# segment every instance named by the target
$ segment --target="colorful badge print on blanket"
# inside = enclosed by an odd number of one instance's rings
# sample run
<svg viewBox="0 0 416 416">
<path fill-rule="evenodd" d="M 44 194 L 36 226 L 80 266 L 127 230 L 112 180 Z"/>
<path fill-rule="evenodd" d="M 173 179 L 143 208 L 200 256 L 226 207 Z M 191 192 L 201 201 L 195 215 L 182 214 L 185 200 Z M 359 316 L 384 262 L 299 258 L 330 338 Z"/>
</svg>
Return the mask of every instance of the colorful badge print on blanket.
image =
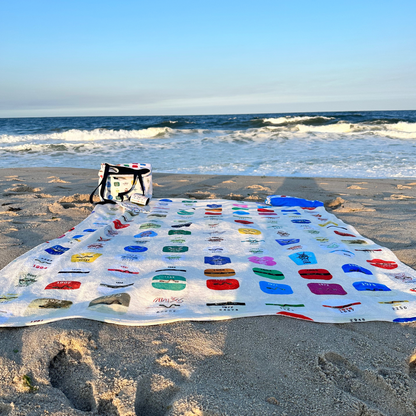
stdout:
<svg viewBox="0 0 416 416">
<path fill-rule="evenodd" d="M 234 290 L 239 288 L 239 281 L 236 279 L 208 279 L 206 282 L 207 288 L 213 290 Z"/>
<path fill-rule="evenodd" d="M 113 221 L 114 227 L 116 229 L 122 229 L 126 228 L 130 226 L 130 224 L 126 224 L 120 223 L 122 222 L 118 219 Z"/>
<path fill-rule="evenodd" d="M 407 284 L 410 283 L 415 283 L 416 281 L 416 277 L 404 272 L 400 272 L 402 273 L 386 273 L 387 276 L 394 281 Z"/>
<path fill-rule="evenodd" d="M 310 224 L 311 222 L 310 220 L 304 219 L 295 219 L 290 221 L 293 223 L 296 224 Z"/>
<path fill-rule="evenodd" d="M 275 241 L 281 246 L 292 245 L 292 244 L 296 244 L 300 242 L 300 239 L 276 239 Z"/>
<path fill-rule="evenodd" d="M 36 282 L 37 282 L 37 279 L 38 275 L 31 273 L 24 273 L 19 276 L 17 286 L 20 287 L 27 287 Z"/>
<path fill-rule="evenodd" d="M 208 269 L 204 270 L 204 275 L 210 277 L 226 277 L 235 276 L 235 270 L 228 268 L 224 268 L 222 269 Z"/>
<path fill-rule="evenodd" d="M 340 236 L 347 237 L 353 237 L 355 238 L 358 237 L 352 234 L 347 233 L 338 231 L 336 230 L 334 230 L 334 233 Z"/>
<path fill-rule="evenodd" d="M 233 206 L 240 208 L 248 208 L 248 205 L 244 204 L 233 204 Z"/>
<path fill-rule="evenodd" d="M 256 229 L 246 228 L 240 228 L 239 227 L 238 232 L 242 234 L 253 235 L 260 235 L 261 233 L 262 232 Z"/>
<path fill-rule="evenodd" d="M 207 204 L 207 207 L 210 208 L 215 209 L 220 208 L 223 206 L 220 204 Z"/>
<path fill-rule="evenodd" d="M 356 239 L 352 240 L 341 240 L 342 243 L 350 245 L 368 245 L 369 243 L 367 241 L 359 239 Z"/>
<path fill-rule="evenodd" d="M 157 297 L 152 300 L 152 304 L 146 308 L 146 314 L 158 314 L 158 315 L 162 314 L 165 316 L 169 314 L 175 314 L 180 313 L 186 310 L 186 305 L 183 298 L 174 296 L 169 297 Z"/>
<path fill-rule="evenodd" d="M 235 211 L 234 210 L 233 215 L 241 215 L 239 216 L 246 215 L 250 215 L 250 213 L 246 211 L 242 211 L 238 210 L 239 211 Z"/>
<path fill-rule="evenodd" d="M 368 275 L 372 275 L 373 274 L 370 270 L 366 269 L 365 268 L 355 264 L 344 264 L 342 267 L 343 271 L 346 273 L 358 272 L 361 273 Z"/>
<path fill-rule="evenodd" d="M 293 318 L 302 320 L 313 321 L 313 319 L 307 316 L 300 314 L 298 314 L 290 312 L 284 311 L 283 311 L 275 313 L 278 315 L 281 315 Z"/>
<path fill-rule="evenodd" d="M 67 248 L 60 245 L 56 245 L 49 248 L 45 249 L 46 252 L 52 255 L 61 255 L 63 254 L 71 248 Z"/>
<path fill-rule="evenodd" d="M 143 246 L 128 246 L 124 247 L 124 250 L 128 252 L 139 253 L 140 253 L 144 252 L 148 250 L 148 248 Z"/>
<path fill-rule="evenodd" d="M 71 262 L 79 262 L 92 263 L 102 255 L 101 253 L 87 252 L 85 253 L 81 253 L 72 255 L 71 258 Z"/>
<path fill-rule="evenodd" d="M 127 312 L 130 302 L 130 295 L 127 293 L 118 293 L 110 295 L 99 297 L 90 302 L 88 309 L 92 310 L 92 311 L 101 313 L 124 314 Z"/>
<path fill-rule="evenodd" d="M 190 227 L 192 224 L 192 222 L 185 222 L 187 223 L 177 224 L 171 225 L 172 228 L 177 228 Z"/>
<path fill-rule="evenodd" d="M 188 216 L 189 215 L 193 215 L 194 213 L 193 211 L 187 210 L 180 210 L 176 212 L 178 213 L 176 214 L 180 215 L 184 215 Z"/>
<path fill-rule="evenodd" d="M 254 224 L 252 221 L 245 220 L 241 220 L 240 219 L 236 220 L 233 220 L 237 223 L 245 225 Z"/>
<path fill-rule="evenodd" d="M 167 290 L 177 291 L 184 290 L 186 286 L 186 278 L 182 276 L 172 275 L 158 275 L 153 277 L 152 282 L 152 287 L 156 289 Z"/>
<path fill-rule="evenodd" d="M 342 286 L 338 284 L 318 283 L 309 283 L 307 285 L 309 289 L 313 294 L 318 295 L 346 295 L 347 293 Z"/>
<path fill-rule="evenodd" d="M 80 288 L 81 284 L 81 282 L 77 281 L 57 281 L 47 285 L 44 290 L 53 290 L 51 289 L 60 290 L 75 290 Z"/>
<path fill-rule="evenodd" d="M 309 252 L 303 251 L 302 252 L 294 253 L 290 255 L 289 256 L 290 259 L 295 262 L 295 264 L 299 265 L 312 264 L 317 264 L 317 261 L 315 256 L 313 252 Z"/>
<path fill-rule="evenodd" d="M 206 256 L 205 258 L 204 256 L 204 262 L 205 264 L 220 265 L 231 263 L 231 259 L 229 257 L 219 256 L 214 256 L 210 257 Z"/>
<path fill-rule="evenodd" d="M 161 227 L 161 225 L 153 222 L 148 222 L 140 225 L 140 229 L 152 229 L 152 228 L 156 229 Z"/>
<path fill-rule="evenodd" d="M 134 238 L 141 238 L 156 237 L 158 234 L 155 232 L 151 230 L 147 231 L 145 231 L 138 234 L 134 235 Z"/>
<path fill-rule="evenodd" d="M 0 303 L 7 303 L 12 301 L 18 298 L 19 296 L 19 294 L 15 293 L 8 293 L 0 295 Z"/>
<path fill-rule="evenodd" d="M 361 308 L 362 304 L 358 300 L 345 299 L 327 299 L 322 303 L 322 307 L 327 308 L 337 315 L 341 314 L 345 315 L 354 313 Z"/>
<path fill-rule="evenodd" d="M 25 312 L 25 315 L 40 314 L 45 315 L 43 314 L 48 314 L 52 312 L 56 312 L 67 309 L 71 307 L 73 303 L 72 301 L 50 298 L 39 298 L 30 302 Z"/>
<path fill-rule="evenodd" d="M 389 261 L 380 259 L 374 259 L 370 260 L 367 260 L 368 263 L 375 267 L 390 270 L 394 269 L 398 267 L 398 265 L 397 263 L 393 261 Z"/>
<path fill-rule="evenodd" d="M 119 278 L 127 278 L 132 277 L 137 278 L 139 275 L 139 270 L 136 268 L 130 266 L 122 265 L 115 265 L 117 266 L 110 267 L 107 269 L 109 273 Z"/>
<path fill-rule="evenodd" d="M 264 281 L 260 281 L 259 283 L 261 291 L 268 294 L 279 295 L 288 295 L 293 294 L 293 292 L 292 288 L 288 285 L 269 282 Z"/>
<path fill-rule="evenodd" d="M 353 285 L 356 290 L 361 291 L 374 291 L 372 292 L 379 291 L 392 291 L 388 287 L 382 284 L 378 283 L 369 282 L 363 281 L 359 281 L 361 282 L 354 282 Z"/>
<path fill-rule="evenodd" d="M 252 256 L 248 258 L 249 261 L 253 263 L 266 265 L 271 266 L 276 265 L 276 262 L 275 262 L 273 257 L 266 256 L 260 257 L 256 256 Z"/>
<path fill-rule="evenodd" d="M 169 230 L 168 233 L 168 235 L 191 235 L 191 231 L 183 230 Z"/>
<path fill-rule="evenodd" d="M 188 251 L 190 249 L 186 246 L 167 246 L 163 247 L 162 251 L 166 253 L 183 253 Z"/>
<path fill-rule="evenodd" d="M 257 275 L 261 277 L 263 277 L 275 280 L 282 280 L 285 278 L 284 274 L 280 271 L 271 269 L 257 268 L 252 268 L 253 272 Z"/>
<path fill-rule="evenodd" d="M 301 277 L 305 279 L 324 280 L 331 280 L 333 276 L 331 274 L 328 270 L 324 269 L 302 269 L 298 271 L 298 272 Z"/>
</svg>

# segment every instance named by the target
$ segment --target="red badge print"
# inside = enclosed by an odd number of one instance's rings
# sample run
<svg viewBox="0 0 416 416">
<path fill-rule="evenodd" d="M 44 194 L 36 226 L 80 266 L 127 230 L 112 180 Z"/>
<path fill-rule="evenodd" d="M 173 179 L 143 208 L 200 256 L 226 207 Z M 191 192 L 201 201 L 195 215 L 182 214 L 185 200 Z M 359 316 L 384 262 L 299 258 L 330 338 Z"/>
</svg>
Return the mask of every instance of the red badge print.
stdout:
<svg viewBox="0 0 416 416">
<path fill-rule="evenodd" d="M 283 311 L 282 312 L 278 312 L 277 315 L 281 315 L 290 317 L 303 320 L 313 321 L 313 319 L 301 314 L 297 314 L 289 312 Z"/>
<path fill-rule="evenodd" d="M 373 260 L 368 260 L 366 261 L 372 265 L 372 266 L 390 270 L 397 268 L 399 266 L 394 261 L 390 261 L 378 259 L 371 259 Z"/>
<path fill-rule="evenodd" d="M 252 224 L 253 224 L 253 222 L 246 220 L 234 220 L 236 223 L 245 224 L 245 225 Z"/>
<path fill-rule="evenodd" d="M 222 213 L 220 212 L 207 212 L 209 211 L 205 212 L 205 215 L 222 215 Z"/>
<path fill-rule="evenodd" d="M 120 220 L 114 220 L 113 223 L 115 228 L 117 229 L 121 229 L 126 228 L 130 226 L 129 224 L 122 224 Z"/>
<path fill-rule="evenodd" d="M 217 290 L 234 290 L 239 288 L 239 281 L 235 279 L 207 279 L 206 284 L 208 289 Z"/>
<path fill-rule="evenodd" d="M 345 237 L 357 237 L 354 235 L 350 234 L 337 231 L 334 231 L 335 234 Z"/>
<path fill-rule="evenodd" d="M 269 209 L 261 208 L 257 209 L 258 212 L 261 212 L 274 213 L 274 211 Z"/>
<path fill-rule="evenodd" d="M 62 290 L 72 290 L 79 289 L 81 282 L 77 281 L 58 281 L 51 283 L 45 287 L 45 290 L 55 289 Z"/>
<path fill-rule="evenodd" d="M 306 279 L 327 280 L 331 280 L 333 276 L 332 276 L 328 270 L 324 269 L 302 269 L 298 271 L 298 272 L 302 278 Z"/>
</svg>

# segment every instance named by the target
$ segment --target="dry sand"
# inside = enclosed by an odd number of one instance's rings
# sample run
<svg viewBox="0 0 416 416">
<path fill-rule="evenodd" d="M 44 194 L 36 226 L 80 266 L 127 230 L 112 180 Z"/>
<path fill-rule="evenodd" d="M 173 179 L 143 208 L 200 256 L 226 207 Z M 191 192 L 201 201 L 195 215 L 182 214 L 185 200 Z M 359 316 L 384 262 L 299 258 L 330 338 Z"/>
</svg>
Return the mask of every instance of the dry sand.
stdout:
<svg viewBox="0 0 416 416">
<path fill-rule="evenodd" d="M 282 317 L 266 316 L 215 322 L 187 322 L 145 327 L 126 327 L 80 319 L 72 319 L 34 327 L 0 329 L 0 415 L 210 415 L 329 415 L 392 415 L 416 415 L 416 324 L 399 324 L 376 322 L 353 324 L 319 324 Z M 416 223 L 416 183 L 409 180 L 380 180 L 291 178 L 160 174 L 154 174 L 154 197 L 221 198 L 262 201 L 268 194 L 283 194 L 327 201 L 337 216 L 355 227 L 363 235 L 393 250 L 399 259 L 412 267 L 416 267 L 416 245 L 414 235 Z M 82 169 L 31 168 L 0 170 L 0 268 L 18 256 L 46 240 L 57 237 L 86 217 L 92 209 L 86 197 L 97 184 L 97 171 Z"/>
</svg>

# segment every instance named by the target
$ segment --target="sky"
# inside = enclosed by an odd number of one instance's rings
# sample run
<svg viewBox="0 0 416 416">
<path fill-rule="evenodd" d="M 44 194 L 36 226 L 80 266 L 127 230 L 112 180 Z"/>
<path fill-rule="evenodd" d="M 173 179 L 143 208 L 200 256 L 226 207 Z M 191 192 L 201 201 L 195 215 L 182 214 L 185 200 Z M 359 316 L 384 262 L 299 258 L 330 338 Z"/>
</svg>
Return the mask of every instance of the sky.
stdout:
<svg viewBox="0 0 416 416">
<path fill-rule="evenodd" d="M 265 1 L 229 0 L 192 1 L 92 0 L 0 0 L 0 117 L 229 114 L 250 113 L 385 110 L 416 110 L 416 0 L 330 0 Z"/>
</svg>

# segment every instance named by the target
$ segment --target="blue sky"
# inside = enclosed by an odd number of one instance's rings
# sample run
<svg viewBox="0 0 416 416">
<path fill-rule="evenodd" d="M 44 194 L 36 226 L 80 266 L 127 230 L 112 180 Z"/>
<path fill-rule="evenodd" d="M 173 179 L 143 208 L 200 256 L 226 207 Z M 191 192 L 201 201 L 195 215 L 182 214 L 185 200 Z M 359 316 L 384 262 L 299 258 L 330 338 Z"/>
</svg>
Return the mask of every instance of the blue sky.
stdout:
<svg viewBox="0 0 416 416">
<path fill-rule="evenodd" d="M 0 117 L 103 115 L 160 115 L 323 111 L 416 109 L 416 1 L 389 0 L 273 1 L 206 1 L 58 0 L 2 0 L 0 4 Z"/>
</svg>

